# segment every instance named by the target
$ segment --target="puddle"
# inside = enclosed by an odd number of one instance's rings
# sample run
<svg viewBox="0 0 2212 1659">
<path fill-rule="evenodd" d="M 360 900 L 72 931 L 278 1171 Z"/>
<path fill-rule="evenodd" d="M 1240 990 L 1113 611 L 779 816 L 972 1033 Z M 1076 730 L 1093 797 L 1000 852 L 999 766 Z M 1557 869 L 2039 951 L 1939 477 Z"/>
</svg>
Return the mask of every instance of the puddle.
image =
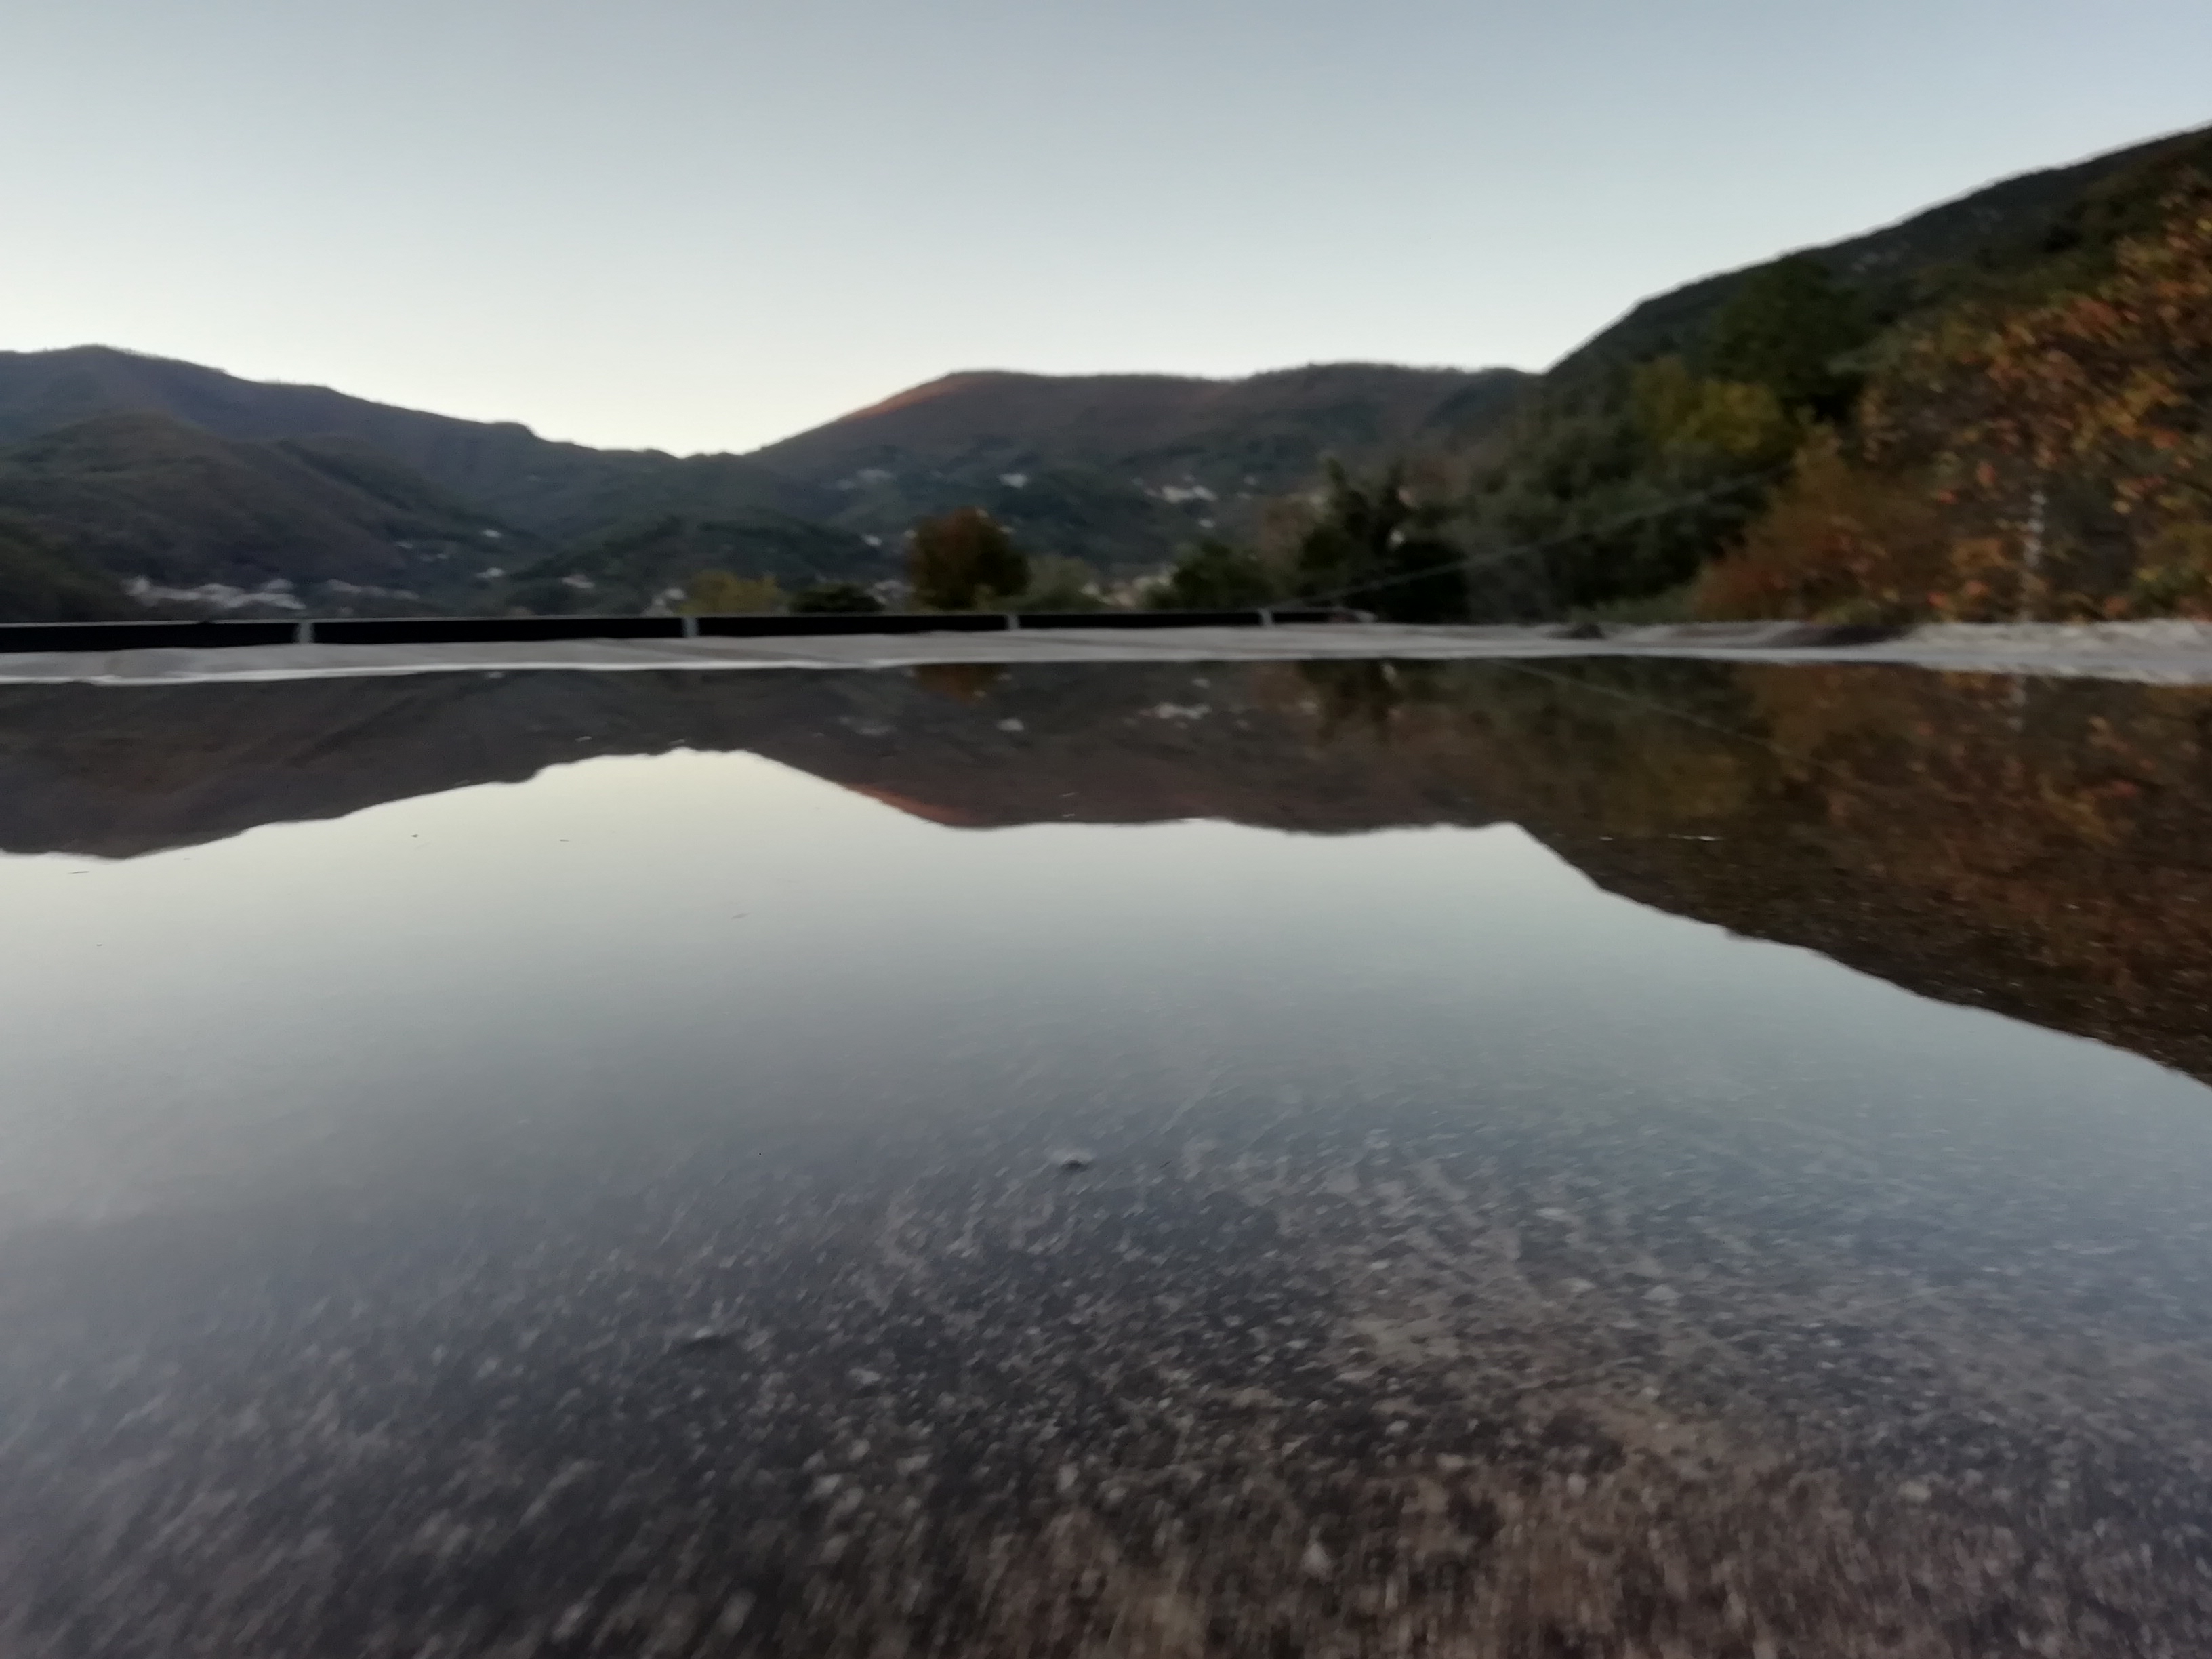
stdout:
<svg viewBox="0 0 2212 1659">
<path fill-rule="evenodd" d="M 111 1654 L 877 1652 L 2179 1653 L 2206 1646 L 2198 1531 L 2212 1483 L 2212 1098 L 2209 691 L 1873 668 L 1595 663 L 1085 667 L 727 676 L 477 675 L 276 685 L 0 688 L 1 1317 L 0 1576 L 26 1650 Z"/>
</svg>

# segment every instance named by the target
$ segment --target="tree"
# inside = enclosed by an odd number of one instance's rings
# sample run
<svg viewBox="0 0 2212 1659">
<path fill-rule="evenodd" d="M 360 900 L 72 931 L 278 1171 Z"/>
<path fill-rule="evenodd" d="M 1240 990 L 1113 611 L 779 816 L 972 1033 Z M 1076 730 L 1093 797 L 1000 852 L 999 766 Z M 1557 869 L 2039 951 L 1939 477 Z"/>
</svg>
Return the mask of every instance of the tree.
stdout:
<svg viewBox="0 0 2212 1659">
<path fill-rule="evenodd" d="M 116 619 L 145 615 L 112 576 L 69 550 L 27 528 L 0 520 L 0 622 L 72 622 Z"/>
<path fill-rule="evenodd" d="M 1164 582 L 1152 590 L 1146 601 L 1150 608 L 1160 610 L 1241 609 L 1261 605 L 1278 597 L 1277 584 L 1258 554 L 1210 538 L 1185 551 Z"/>
<path fill-rule="evenodd" d="M 1700 572 L 1691 603 L 1695 616 L 1713 621 L 1786 617 L 1847 623 L 1899 623 L 1924 616 L 1930 586 L 1940 584 L 1946 558 L 1938 507 L 1918 481 L 1890 477 L 1857 463 L 1834 428 L 1815 427 L 1798 456 L 1792 473 L 1735 549 Z"/>
<path fill-rule="evenodd" d="M 1483 620 L 1526 621 L 1656 601 L 1664 605 L 1753 520 L 1810 424 L 1808 410 L 1790 409 L 1761 381 L 1716 379 L 1675 355 L 1632 365 L 1599 366 L 1528 399 L 1492 462 L 1475 476 L 1458 537 L 1474 550 L 1468 568 L 1468 614 Z"/>
<path fill-rule="evenodd" d="M 1029 562 L 1006 530 L 981 508 L 967 507 L 917 522 L 909 535 L 908 579 L 917 600 L 925 609 L 945 611 L 973 610 L 988 602 L 1009 599 L 1022 593 L 1029 584 Z"/>
<path fill-rule="evenodd" d="M 1462 555 L 1439 533 L 1444 514 L 1440 506 L 1417 503 L 1406 488 L 1403 464 L 1393 464 L 1370 485 L 1356 482 L 1336 460 L 1328 463 L 1328 485 L 1318 521 L 1306 532 L 1297 552 L 1299 582 L 1306 594 L 1321 600 L 1336 600 L 1401 622 L 1432 622 L 1463 617 L 1466 613 L 1466 586 Z"/>
<path fill-rule="evenodd" d="M 1921 419 L 1899 423 L 1907 453 L 1935 437 L 1933 470 L 1944 499 L 2002 550 L 2010 569 L 1986 585 L 1991 599 L 2040 615 L 2139 615 L 2177 609 L 2212 615 L 2212 183 L 2195 177 L 2168 198 L 2162 227 L 2118 244 L 2112 271 L 2089 288 L 1993 318 L 1970 312 L 1920 338 L 1904 362 L 1899 390 L 1917 401 Z"/>
<path fill-rule="evenodd" d="M 2108 270 L 2031 301 L 1972 299 L 1917 327 L 1886 348 L 1849 441 L 1817 432 L 1801 453 L 1796 474 L 1736 554 L 1709 574 L 1698 600 L 1705 615 L 1798 615 L 1960 620 L 2078 619 L 2177 614 L 2212 617 L 2212 186 L 2198 179 L 2170 198 L 2160 229 L 2118 243 Z"/>
<path fill-rule="evenodd" d="M 1080 559 L 1048 555 L 1031 560 L 1027 587 L 1018 596 L 1005 600 L 1006 609 L 1039 612 L 1074 612 L 1100 611 L 1108 608 L 1097 592 L 1097 574 L 1092 567 Z"/>
<path fill-rule="evenodd" d="M 868 614 L 881 612 L 885 607 L 868 589 L 852 582 L 818 583 L 799 590 L 791 599 L 789 609 L 793 615 Z"/>
<path fill-rule="evenodd" d="M 1695 376 L 1681 357 L 1669 356 L 1637 367 L 1631 378 L 1631 401 L 1637 424 L 1644 437 L 1681 472 L 1686 461 L 1771 466 L 1788 459 L 1803 434 L 1803 422 L 1790 413 L 1776 391 L 1760 382 L 1715 380 Z"/>
<path fill-rule="evenodd" d="M 772 613 L 783 608 L 784 595 L 775 577 L 746 578 L 722 569 L 705 569 L 695 573 L 685 583 L 684 598 L 678 609 L 681 613 L 696 615 Z"/>
<path fill-rule="evenodd" d="M 1837 283 L 1823 264 L 1806 256 L 1795 256 L 1769 264 L 1748 275 L 1714 319 L 1704 356 L 1703 369 L 1714 379 L 1765 386 L 1788 409 L 1809 410 L 1822 419 L 1837 420 L 1848 415 L 1862 379 L 1838 362 L 1871 338 L 1872 326 L 1856 297 Z"/>
</svg>

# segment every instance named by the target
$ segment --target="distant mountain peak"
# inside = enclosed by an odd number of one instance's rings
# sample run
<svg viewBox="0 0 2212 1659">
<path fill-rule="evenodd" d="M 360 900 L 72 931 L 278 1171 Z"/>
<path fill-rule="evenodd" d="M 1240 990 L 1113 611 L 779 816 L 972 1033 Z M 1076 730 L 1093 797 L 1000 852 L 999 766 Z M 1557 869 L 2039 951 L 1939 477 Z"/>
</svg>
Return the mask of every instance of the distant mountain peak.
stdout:
<svg viewBox="0 0 2212 1659">
<path fill-rule="evenodd" d="M 1055 375 L 973 369 L 939 377 L 757 452 L 748 459 L 795 482 L 840 493 L 837 525 L 888 539 L 920 515 L 966 504 L 986 507 L 1037 551 L 1076 555 L 1105 568 L 1162 563 L 1182 544 L 1207 536 L 1249 534 L 1265 499 L 1312 485 L 1328 456 L 1372 465 L 1445 439 L 1466 442 L 1505 418 L 1529 377 L 1513 369 L 1462 370 L 1350 362 L 1307 364 L 1231 379 L 1148 373 Z"/>
</svg>

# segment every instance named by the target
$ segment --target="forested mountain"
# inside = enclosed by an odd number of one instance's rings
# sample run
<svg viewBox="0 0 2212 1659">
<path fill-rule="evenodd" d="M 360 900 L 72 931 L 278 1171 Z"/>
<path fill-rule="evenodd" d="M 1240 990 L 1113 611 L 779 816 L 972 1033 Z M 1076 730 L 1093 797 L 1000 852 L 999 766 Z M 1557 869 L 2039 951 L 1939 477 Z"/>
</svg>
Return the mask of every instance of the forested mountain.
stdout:
<svg viewBox="0 0 2212 1659">
<path fill-rule="evenodd" d="M 641 542 L 688 540 L 796 576 L 887 574 L 885 559 L 857 536 L 826 527 L 837 500 L 736 456 L 603 451 L 541 439 L 520 424 L 472 422 L 384 405 L 318 387 L 253 383 L 199 366 L 91 347 L 0 357 L 0 514 L 82 568 L 182 591 L 218 583 L 248 593 L 270 580 L 289 581 L 300 602 L 318 611 L 497 609 L 641 608 L 668 578 L 659 562 L 624 560 Z"/>
<path fill-rule="evenodd" d="M 2154 140 L 2063 167 L 2012 177 L 1875 230 L 1802 252 L 1860 295 L 1872 319 L 1888 321 L 1984 276 L 2035 264 L 2051 254 L 2112 240 L 2117 230 L 2145 228 L 2147 202 L 2132 177 L 2147 168 L 2160 173 L 2178 155 L 2199 154 L 2204 134 L 2184 134 Z M 1563 380 L 1613 364 L 1699 349 L 1715 319 L 1763 265 L 1711 276 L 1644 301 L 1565 358 L 1551 373 Z"/>
<path fill-rule="evenodd" d="M 802 585 L 896 575 L 906 529 L 921 515 L 981 507 L 1065 586 L 1075 569 L 1123 576 L 1183 558 L 1164 599 L 1190 605 L 1330 595 L 1409 620 L 1692 614 L 1902 621 L 1921 617 L 2212 615 L 2212 130 L 2003 182 L 1879 231 L 1686 286 L 1640 305 L 1545 374 L 1325 364 L 1237 380 L 969 373 L 946 376 L 746 456 L 607 452 L 542 439 L 520 424 L 465 421 L 98 347 L 0 356 L 0 620 L 124 607 L 122 584 L 163 602 L 316 610 L 638 611 L 708 571 Z"/>
<path fill-rule="evenodd" d="M 1455 544 L 1474 559 L 1475 614 L 1511 617 L 1644 606 L 1717 617 L 1802 616 L 1856 621 L 2212 613 L 2212 129 L 2001 184 L 1871 234 L 1699 283 L 1645 303 L 1557 366 L 1522 403 L 1502 450 L 1475 467 L 1468 493 L 1441 503 Z"/>
<path fill-rule="evenodd" d="M 1516 374 L 1328 365 L 1225 382 L 1162 376 L 953 375 L 748 457 L 602 451 L 540 439 L 520 424 L 475 422 L 378 404 L 321 388 L 255 383 L 192 365 L 94 347 L 0 356 L 1 510 L 83 571 L 179 590 L 227 584 L 234 603 L 276 580 L 316 611 L 421 608 L 636 611 L 704 568 L 778 577 L 789 587 L 825 579 L 878 580 L 898 573 L 900 538 L 916 515 L 955 505 L 982 505 L 1002 516 L 1035 551 L 1083 558 L 1109 572 L 1161 565 L 1196 537 L 1250 531 L 1267 501 L 1316 483 L 1324 454 L 1378 461 L 1410 446 L 1466 441 L 1497 427 L 1527 377 Z"/>
<path fill-rule="evenodd" d="M 76 556 L 67 545 L 55 543 L 27 526 L 0 518 L 0 621 L 78 622 L 126 618 L 143 611 L 110 574 Z"/>
<path fill-rule="evenodd" d="M 759 461 L 846 497 L 837 521 L 886 538 L 917 514 L 978 504 L 1030 545 L 1109 564 L 1129 549 L 1193 543 L 1165 595 L 1170 604 L 1242 604 L 1268 596 L 1336 597 L 1406 620 L 1518 620 L 1576 615 L 1812 615 L 1859 621 L 1984 615 L 2139 615 L 2212 607 L 2212 461 L 2205 458 L 2208 234 L 2190 241 L 2191 191 L 2212 166 L 2212 133 L 2197 131 L 2001 182 L 1875 232 L 1693 283 L 1644 303 L 1540 377 L 1335 365 L 1222 384 L 1153 377 L 949 376 L 758 453 Z M 2045 362 L 2043 443 L 2101 431 L 2102 453 L 2036 464 L 2048 478 L 2024 483 L 2017 452 L 2029 436 L 1993 428 L 1997 386 L 2027 399 L 2030 360 Z M 2002 571 L 2023 560 L 2041 564 L 2032 580 Z M 2124 340 L 2112 334 L 2112 315 L 2136 319 Z"/>
<path fill-rule="evenodd" d="M 361 588 L 404 610 L 425 595 L 462 601 L 486 567 L 529 557 L 536 542 L 356 441 L 329 437 L 261 442 L 231 441 L 160 414 L 99 415 L 0 450 L 0 516 L 100 571 L 128 574 L 155 587 L 184 590 L 212 585 L 267 592 L 275 605 L 288 589 L 336 601 Z"/>
<path fill-rule="evenodd" d="M 629 520 L 672 513 L 728 517 L 756 510 L 818 517 L 831 503 L 801 485 L 734 455 L 677 458 L 659 452 L 606 451 L 542 439 L 520 423 L 475 422 L 380 404 L 320 387 L 254 382 L 198 366 L 98 346 L 39 353 L 0 353 L 0 441 L 18 440 L 103 414 L 136 411 L 164 415 L 222 438 L 254 441 L 343 439 L 372 450 L 472 505 L 488 517 L 551 540 L 568 540 L 604 532 Z"/>
<path fill-rule="evenodd" d="M 1334 363 L 1221 381 L 1159 375 L 1052 376 L 976 372 L 944 377 L 754 453 L 760 465 L 842 496 L 836 522 L 890 540 L 919 516 L 969 504 L 984 507 L 1029 545 L 1111 568 L 1158 563 L 1181 545 L 1212 536 L 1252 536 L 1269 501 L 1316 486 L 1329 455 L 1358 465 L 1380 465 L 1409 451 L 1467 447 L 1498 428 L 1533 377 L 1511 370 L 1423 369 Z"/>
</svg>

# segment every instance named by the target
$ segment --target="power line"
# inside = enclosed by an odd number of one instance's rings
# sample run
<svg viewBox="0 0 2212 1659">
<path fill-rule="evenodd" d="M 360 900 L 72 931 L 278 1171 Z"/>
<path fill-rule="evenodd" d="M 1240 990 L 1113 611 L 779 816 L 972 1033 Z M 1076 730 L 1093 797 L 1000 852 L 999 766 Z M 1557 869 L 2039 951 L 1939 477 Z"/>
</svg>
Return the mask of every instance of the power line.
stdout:
<svg viewBox="0 0 2212 1659">
<path fill-rule="evenodd" d="M 1742 477 L 1595 526 L 1565 533 L 1553 538 L 1478 555 L 1463 556 L 1452 561 L 1305 597 L 1308 603 L 1327 603 L 1455 571 L 1464 572 L 1502 564 L 1510 560 L 1543 552 L 1656 519 L 1780 477 L 1791 469 L 1786 465 Z"/>
</svg>

